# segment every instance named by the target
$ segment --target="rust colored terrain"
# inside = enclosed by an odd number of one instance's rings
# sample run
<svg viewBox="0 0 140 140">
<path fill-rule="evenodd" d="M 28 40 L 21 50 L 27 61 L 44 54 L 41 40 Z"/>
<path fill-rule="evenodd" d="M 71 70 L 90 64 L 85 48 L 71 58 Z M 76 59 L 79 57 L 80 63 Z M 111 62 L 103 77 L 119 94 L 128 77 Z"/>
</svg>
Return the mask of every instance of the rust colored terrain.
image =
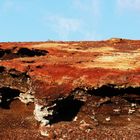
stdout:
<svg viewBox="0 0 140 140">
<path fill-rule="evenodd" d="M 5 140 L 11 140 L 15 139 L 19 140 L 29 140 L 33 139 L 40 140 L 48 139 L 65 140 L 73 140 L 114 139 L 119 140 L 123 139 L 128 140 L 138 140 L 140 136 L 140 41 L 114 38 L 105 41 L 83 42 L 55 42 L 51 41 L 47 42 L 28 42 L 0 43 L 0 126 L 0 139 Z"/>
</svg>

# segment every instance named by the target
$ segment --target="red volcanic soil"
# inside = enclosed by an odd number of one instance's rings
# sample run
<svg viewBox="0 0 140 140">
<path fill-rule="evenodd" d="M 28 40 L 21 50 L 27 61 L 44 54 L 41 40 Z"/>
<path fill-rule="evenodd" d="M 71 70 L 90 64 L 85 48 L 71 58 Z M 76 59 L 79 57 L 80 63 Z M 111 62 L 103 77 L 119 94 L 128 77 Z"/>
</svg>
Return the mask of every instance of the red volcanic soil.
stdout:
<svg viewBox="0 0 140 140">
<path fill-rule="evenodd" d="M 0 43 L 0 113 L 0 137 L 2 140 L 13 139 L 52 139 L 71 140 L 112 139 L 132 139 L 137 140 L 140 136 L 140 106 L 139 102 L 140 98 L 140 41 L 114 38 L 105 41 L 77 42 L 24 42 Z M 22 101 L 21 103 L 18 99 Z"/>
</svg>

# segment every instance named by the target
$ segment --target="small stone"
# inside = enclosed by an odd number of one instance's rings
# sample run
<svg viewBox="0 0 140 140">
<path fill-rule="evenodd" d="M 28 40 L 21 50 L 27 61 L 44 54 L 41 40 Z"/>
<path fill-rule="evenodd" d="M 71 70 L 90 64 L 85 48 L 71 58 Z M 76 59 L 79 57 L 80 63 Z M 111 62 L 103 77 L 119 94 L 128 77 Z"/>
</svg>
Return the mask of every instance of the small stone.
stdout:
<svg viewBox="0 0 140 140">
<path fill-rule="evenodd" d="M 126 120 L 131 121 L 131 119 L 129 118 Z"/>
<path fill-rule="evenodd" d="M 45 130 L 41 130 L 40 132 L 42 136 L 44 136 L 49 137 L 49 133 Z"/>
<path fill-rule="evenodd" d="M 86 130 L 90 128 L 90 124 L 86 123 L 83 119 L 80 123 L 80 128 L 81 130 L 85 130 L 86 128 Z"/>
<path fill-rule="evenodd" d="M 131 114 L 135 112 L 135 109 L 129 109 L 128 112 L 128 114 Z"/>
<path fill-rule="evenodd" d="M 135 103 L 131 103 L 131 107 L 137 107 L 137 104 Z"/>
<path fill-rule="evenodd" d="M 105 118 L 106 121 L 108 122 L 112 119 L 109 117 Z"/>
<path fill-rule="evenodd" d="M 120 113 L 121 109 L 119 108 L 115 109 L 112 110 L 116 113 Z"/>
<path fill-rule="evenodd" d="M 76 116 L 73 120 L 73 121 L 77 121 L 78 117 Z"/>
</svg>

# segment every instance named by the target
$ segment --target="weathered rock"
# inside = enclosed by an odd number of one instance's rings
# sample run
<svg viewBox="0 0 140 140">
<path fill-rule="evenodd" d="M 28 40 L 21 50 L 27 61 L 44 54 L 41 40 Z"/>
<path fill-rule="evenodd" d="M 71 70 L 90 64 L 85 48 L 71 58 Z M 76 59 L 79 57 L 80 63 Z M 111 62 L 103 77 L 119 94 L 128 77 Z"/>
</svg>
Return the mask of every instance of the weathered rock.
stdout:
<svg viewBox="0 0 140 140">
<path fill-rule="evenodd" d="M 132 138 L 135 139 L 139 138 L 140 134 L 140 117 L 139 113 L 140 87 L 140 41 L 120 39 L 114 38 L 106 41 L 84 42 L 32 42 L 0 43 L 0 103 L 1 107 L 0 128 L 0 135 L 2 139 L 21 139 L 30 139 L 31 135 L 26 135 L 28 131 L 32 134 L 32 138 L 37 139 L 44 139 L 37 132 L 40 128 L 41 133 L 52 139 L 94 139 L 112 138 L 119 139 L 125 138 L 128 139 Z M 35 116 L 35 117 L 40 123 L 39 129 L 33 118 L 33 111 Z M 17 98 L 26 104 L 24 107 L 22 105 L 18 106 Z M 28 110 L 30 106 L 34 105 L 29 102 L 34 102 L 35 108 L 33 107 Z M 21 111 L 20 117 L 16 121 L 16 116 L 18 116 Z M 13 125 L 10 126 L 10 120 Z M 23 121 L 24 127 L 21 125 Z M 13 126 L 15 130 L 11 130 Z M 26 118 L 32 118 L 29 120 Z"/>
</svg>

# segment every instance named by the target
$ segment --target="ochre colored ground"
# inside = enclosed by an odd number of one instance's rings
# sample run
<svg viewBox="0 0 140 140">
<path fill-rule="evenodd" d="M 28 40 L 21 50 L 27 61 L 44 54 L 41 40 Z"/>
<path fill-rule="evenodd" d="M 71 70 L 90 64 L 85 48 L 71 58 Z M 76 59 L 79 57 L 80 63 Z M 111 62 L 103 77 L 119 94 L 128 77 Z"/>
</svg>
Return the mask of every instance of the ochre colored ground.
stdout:
<svg viewBox="0 0 140 140">
<path fill-rule="evenodd" d="M 18 99 L 11 101 L 9 109 L 0 108 L 0 138 L 5 140 L 10 139 L 62 139 L 66 140 L 71 139 L 83 140 L 98 139 L 132 139 L 137 140 L 140 136 L 140 111 L 139 107 L 140 93 L 140 41 L 136 40 L 116 39 L 114 38 L 106 41 L 84 42 L 30 42 L 0 43 L 0 88 L 7 87 L 25 92 L 27 92 L 31 86 L 37 103 L 43 105 L 47 105 L 59 99 L 69 97 L 76 89 L 84 90 L 85 95 L 79 95 L 80 97 L 75 96 L 76 103 L 72 100 L 65 104 L 68 108 L 62 108 L 59 110 L 70 110 L 62 113 L 64 115 L 59 114 L 49 128 L 45 127 L 43 128 L 49 132 L 49 137 L 44 137 L 39 134 L 39 124 L 35 121 L 33 116 L 34 104 L 25 105 L 17 100 Z M 74 115 L 68 114 L 71 109 L 75 111 Z M 100 100 L 105 100 L 107 96 L 109 99 L 100 104 Z M 27 76 L 25 80 L 20 74 Z M 114 110 L 115 109 L 120 109 L 119 113 Z M 130 110 L 136 110 L 131 114 Z M 27 77 L 29 77 L 31 83 L 29 82 Z M 76 111 L 75 106 L 79 106 Z M 68 120 L 65 118 L 70 117 Z M 84 100 L 78 98 L 84 98 Z"/>
</svg>

